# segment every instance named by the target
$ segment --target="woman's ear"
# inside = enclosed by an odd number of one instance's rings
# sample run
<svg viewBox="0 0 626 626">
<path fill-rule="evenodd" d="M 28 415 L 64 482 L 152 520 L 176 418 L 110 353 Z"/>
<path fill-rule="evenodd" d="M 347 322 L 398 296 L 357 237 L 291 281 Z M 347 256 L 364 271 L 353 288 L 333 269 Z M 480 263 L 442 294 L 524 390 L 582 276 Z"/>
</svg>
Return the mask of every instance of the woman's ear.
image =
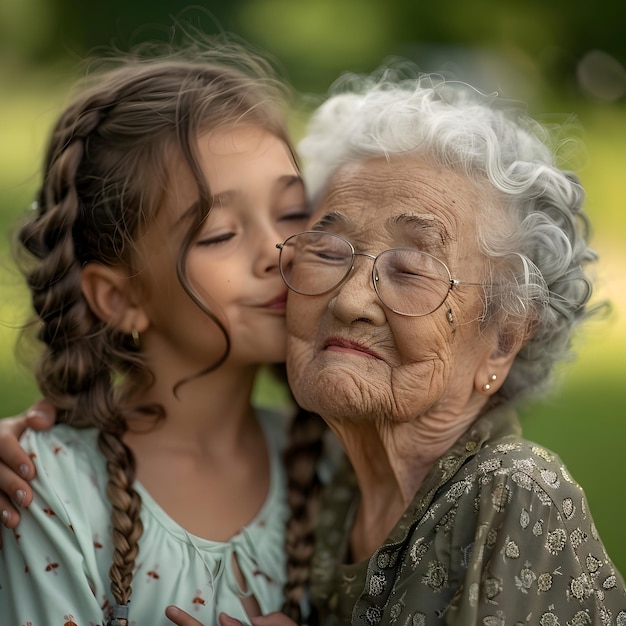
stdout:
<svg viewBox="0 0 626 626">
<path fill-rule="evenodd" d="M 126 334 L 136 332 L 143 333 L 148 327 L 149 321 L 142 307 L 137 304 L 131 281 L 125 273 L 118 268 L 106 266 L 98 263 L 89 263 L 81 270 L 81 288 L 91 310 L 100 320 Z"/>
<path fill-rule="evenodd" d="M 506 378 L 518 351 L 505 353 L 498 350 L 494 350 L 477 369 L 475 374 L 474 387 L 477 391 L 490 395 L 497 391 Z"/>
<path fill-rule="evenodd" d="M 490 395 L 497 391 L 504 382 L 520 349 L 524 346 L 528 338 L 527 334 L 516 334 L 512 332 L 501 332 L 495 337 L 495 344 L 487 351 L 483 360 L 475 372 L 474 388 L 481 393 Z"/>
</svg>

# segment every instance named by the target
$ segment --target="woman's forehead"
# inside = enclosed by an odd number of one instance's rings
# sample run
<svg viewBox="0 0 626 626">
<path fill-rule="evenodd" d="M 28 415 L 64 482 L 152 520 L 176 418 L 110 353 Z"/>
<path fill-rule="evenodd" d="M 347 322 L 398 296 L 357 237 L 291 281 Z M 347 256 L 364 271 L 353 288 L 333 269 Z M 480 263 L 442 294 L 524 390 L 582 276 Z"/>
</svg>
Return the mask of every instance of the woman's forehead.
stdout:
<svg viewBox="0 0 626 626">
<path fill-rule="evenodd" d="M 476 218 L 482 202 L 480 189 L 471 179 L 443 166 L 427 161 L 423 157 L 402 157 L 390 159 L 378 158 L 344 166 L 331 180 L 322 199 L 314 211 L 312 223 L 321 229 L 330 228 L 347 234 L 363 230 L 427 238 L 444 247 L 456 237 L 460 230 L 475 229 Z"/>
<path fill-rule="evenodd" d="M 444 222 L 432 214 L 426 214 L 399 212 L 390 207 L 388 211 L 377 211 L 373 219 L 364 211 L 355 211 L 348 208 L 344 211 L 333 211 L 315 215 L 311 228 L 315 230 L 329 231 L 340 234 L 354 241 L 383 239 L 402 245 L 417 245 L 423 249 L 428 249 L 431 253 L 444 252 L 449 248 L 454 239 L 454 235 L 449 232 Z"/>
</svg>

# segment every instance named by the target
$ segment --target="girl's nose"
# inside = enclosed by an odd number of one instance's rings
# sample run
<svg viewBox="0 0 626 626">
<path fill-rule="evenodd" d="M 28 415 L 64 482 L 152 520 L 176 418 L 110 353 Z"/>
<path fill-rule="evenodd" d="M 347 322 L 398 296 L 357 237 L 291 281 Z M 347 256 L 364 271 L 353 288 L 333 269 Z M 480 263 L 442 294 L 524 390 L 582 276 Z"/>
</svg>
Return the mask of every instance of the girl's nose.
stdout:
<svg viewBox="0 0 626 626">
<path fill-rule="evenodd" d="M 279 251 L 276 247 L 276 243 L 282 240 L 279 234 L 274 228 L 266 228 L 255 233 L 256 241 L 257 257 L 254 264 L 256 272 L 262 275 L 279 271 Z"/>
</svg>

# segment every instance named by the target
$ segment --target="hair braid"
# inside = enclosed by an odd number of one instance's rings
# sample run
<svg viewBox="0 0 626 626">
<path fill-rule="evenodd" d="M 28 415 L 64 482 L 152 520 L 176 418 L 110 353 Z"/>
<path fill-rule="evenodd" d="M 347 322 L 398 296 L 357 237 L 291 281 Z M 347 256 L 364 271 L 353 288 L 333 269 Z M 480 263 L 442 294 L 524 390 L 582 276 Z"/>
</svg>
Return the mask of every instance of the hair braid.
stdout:
<svg viewBox="0 0 626 626">
<path fill-rule="evenodd" d="M 46 165 L 47 174 L 39 194 L 36 218 L 23 226 L 19 234 L 21 244 L 40 262 L 25 274 L 32 296 L 32 303 L 40 323 L 38 337 L 45 347 L 44 357 L 39 360 L 37 379 L 42 392 L 57 408 L 57 421 L 70 422 L 75 415 L 81 392 L 89 387 L 94 376 L 102 370 L 105 362 L 94 348 L 92 336 L 99 325 L 89 310 L 81 289 L 81 264 L 76 254 L 72 230 L 80 215 L 79 194 L 76 187 L 77 174 L 84 156 L 85 138 L 99 122 L 99 116 L 82 116 L 79 124 L 74 125 L 68 134 L 65 118 L 61 119 L 53 134 Z"/>
<path fill-rule="evenodd" d="M 114 551 L 110 577 L 115 604 L 126 605 L 130 599 L 132 578 L 142 530 L 139 495 L 134 491 L 135 461 L 131 450 L 122 442 L 130 421 L 138 416 L 165 417 L 164 407 L 148 403 L 146 391 L 156 380 L 148 360 L 123 331 L 97 317 L 82 293 L 82 270 L 89 262 L 125 271 L 131 278 L 129 284 L 141 297 L 151 286 L 141 281 L 143 257 L 138 252 L 137 241 L 162 209 L 173 171 L 171 166 L 182 158 L 195 180 L 199 196 L 176 260 L 179 282 L 190 298 L 224 333 L 227 345 L 223 358 L 196 375 L 214 370 L 228 354 L 229 343 L 227 330 L 186 277 L 186 256 L 211 207 L 211 192 L 198 161 L 197 138 L 217 128 L 245 123 L 265 129 L 290 147 L 283 116 L 285 89 L 273 76 L 269 65 L 235 45 L 222 46 L 218 40 L 209 48 L 190 46 L 176 50 L 149 50 L 117 59 L 103 59 L 102 71 L 91 74 L 79 95 L 62 114 L 52 134 L 46 154 L 43 183 L 37 196 L 37 212 L 31 212 L 19 233 L 24 273 L 31 290 L 38 339 L 44 347 L 36 370 L 41 393 L 57 407 L 57 420 L 78 427 L 95 427 L 100 431 L 98 445 L 106 461 Z M 116 610 L 108 618 L 114 623 L 127 622 L 124 609 Z"/>
<path fill-rule="evenodd" d="M 107 487 L 107 496 L 112 504 L 113 560 L 109 573 L 111 581 L 111 590 L 117 605 L 128 605 L 131 593 L 131 586 L 135 561 L 138 554 L 138 543 L 143 531 L 143 525 L 140 518 L 141 502 L 139 495 L 132 487 L 135 477 L 135 461 L 130 449 L 120 440 L 121 433 L 101 432 L 98 441 L 99 446 L 106 459 L 109 476 Z"/>
<path fill-rule="evenodd" d="M 309 568 L 314 549 L 314 531 L 317 519 L 321 486 L 317 470 L 317 466 L 323 452 L 323 435 L 326 430 L 326 426 L 322 419 L 316 414 L 300 409 L 292 422 L 288 446 L 284 454 L 284 458 L 288 479 L 288 502 L 291 513 L 286 532 L 287 578 L 284 589 L 285 600 L 282 611 L 299 624 L 301 618 L 301 603 L 309 578 Z"/>
<path fill-rule="evenodd" d="M 95 425 L 100 429 L 99 446 L 106 460 L 108 475 L 107 496 L 112 504 L 113 562 L 110 572 L 112 594 L 117 604 L 126 605 L 130 599 L 133 569 L 143 528 L 140 518 L 141 499 L 132 487 L 135 476 L 135 463 L 131 452 L 121 440 L 127 423 L 111 401 L 115 395 L 112 381 L 120 359 L 118 346 L 124 341 L 121 334 L 112 329 L 105 329 L 89 308 L 81 290 L 81 271 L 84 260 L 76 246 L 77 230 L 85 219 L 82 214 L 88 191 L 77 188 L 91 137 L 103 119 L 103 111 L 115 102 L 116 96 L 108 93 L 107 98 L 87 99 L 79 110 L 77 105 L 69 108 L 54 129 L 45 165 L 47 174 L 39 193 L 37 218 L 24 226 L 19 233 L 22 244 L 40 262 L 27 275 L 34 308 L 40 320 L 39 338 L 46 347 L 36 374 L 43 394 L 57 406 L 57 421 L 79 426 Z M 124 358 L 131 368 L 139 362 L 125 353 Z"/>
</svg>

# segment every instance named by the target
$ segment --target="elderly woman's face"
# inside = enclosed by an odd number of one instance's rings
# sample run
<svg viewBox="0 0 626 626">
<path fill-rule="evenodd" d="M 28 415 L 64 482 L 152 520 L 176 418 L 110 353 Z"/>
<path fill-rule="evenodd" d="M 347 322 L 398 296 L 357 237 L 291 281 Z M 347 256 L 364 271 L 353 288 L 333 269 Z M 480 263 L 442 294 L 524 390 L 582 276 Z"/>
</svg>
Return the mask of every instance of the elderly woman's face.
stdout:
<svg viewBox="0 0 626 626">
<path fill-rule="evenodd" d="M 478 336 L 478 319 L 483 311 L 480 286 L 455 286 L 439 309 L 417 318 L 394 313 L 381 302 L 373 287 L 371 258 L 355 256 L 354 269 L 340 286 L 323 295 L 309 296 L 290 292 L 288 303 L 288 368 L 290 383 L 299 404 L 329 419 L 371 418 L 406 422 L 431 411 L 454 415 L 466 409 L 477 388 L 489 378 L 488 360 L 494 349 L 488 336 Z M 391 248 L 413 248 L 437 257 L 447 265 L 453 278 L 478 283 L 484 280 L 486 261 L 477 248 L 477 224 L 486 195 L 469 178 L 412 156 L 387 160 L 379 158 L 344 167 L 331 182 L 312 218 L 312 228 L 338 234 L 352 243 L 356 252 L 377 255 Z"/>
</svg>

